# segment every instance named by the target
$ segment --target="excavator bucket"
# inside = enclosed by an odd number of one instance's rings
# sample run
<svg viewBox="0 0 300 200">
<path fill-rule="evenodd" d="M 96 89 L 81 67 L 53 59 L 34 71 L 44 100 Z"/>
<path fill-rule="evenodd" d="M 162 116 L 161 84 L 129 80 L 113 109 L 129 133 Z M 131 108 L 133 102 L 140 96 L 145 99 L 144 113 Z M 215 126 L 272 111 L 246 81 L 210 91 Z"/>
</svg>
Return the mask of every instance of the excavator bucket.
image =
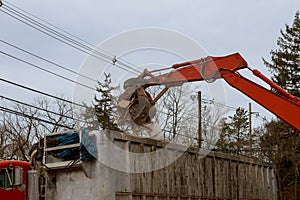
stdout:
<svg viewBox="0 0 300 200">
<path fill-rule="evenodd" d="M 139 87 L 139 84 L 142 79 L 136 78 L 138 79 L 129 79 L 124 85 L 125 92 L 120 96 L 118 105 L 119 111 L 121 118 L 125 118 L 129 115 L 130 119 L 136 124 L 140 126 L 151 122 L 151 120 L 154 116 L 156 111 L 151 96 L 143 87 Z M 129 80 L 130 84 L 128 82 Z"/>
</svg>

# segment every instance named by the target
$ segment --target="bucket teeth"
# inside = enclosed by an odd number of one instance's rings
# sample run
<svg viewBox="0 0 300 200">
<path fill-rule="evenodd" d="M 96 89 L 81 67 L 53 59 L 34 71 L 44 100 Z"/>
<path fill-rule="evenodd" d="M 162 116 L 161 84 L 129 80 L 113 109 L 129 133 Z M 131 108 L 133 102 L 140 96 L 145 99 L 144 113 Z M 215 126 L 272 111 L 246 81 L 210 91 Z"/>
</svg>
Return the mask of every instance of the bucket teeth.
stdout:
<svg viewBox="0 0 300 200">
<path fill-rule="evenodd" d="M 152 99 L 149 93 L 145 91 L 146 90 L 142 87 L 136 88 L 135 86 L 131 85 L 131 86 L 126 88 L 125 92 L 121 95 L 118 104 L 118 106 L 122 112 L 128 112 L 130 117 L 133 121 L 137 125 L 141 126 L 145 124 L 150 123 L 155 114 L 155 109 L 153 104 L 152 103 Z M 121 116 L 126 116 L 123 114 L 121 114 Z"/>
</svg>

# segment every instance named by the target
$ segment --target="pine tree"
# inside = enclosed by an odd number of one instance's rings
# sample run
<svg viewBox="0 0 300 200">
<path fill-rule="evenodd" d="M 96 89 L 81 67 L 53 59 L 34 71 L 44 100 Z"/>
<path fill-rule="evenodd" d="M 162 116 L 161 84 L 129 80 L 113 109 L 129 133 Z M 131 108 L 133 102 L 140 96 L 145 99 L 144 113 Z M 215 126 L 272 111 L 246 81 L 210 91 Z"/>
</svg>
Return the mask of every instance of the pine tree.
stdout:
<svg viewBox="0 0 300 200">
<path fill-rule="evenodd" d="M 237 108 L 235 114 L 227 119 L 223 119 L 221 122 L 221 131 L 220 138 L 216 145 L 218 149 L 224 152 L 231 153 L 241 154 L 246 148 L 248 143 L 248 134 L 249 124 L 248 115 L 248 111 L 242 108 Z M 228 121 L 229 118 L 229 123 Z"/>
<path fill-rule="evenodd" d="M 271 56 L 271 61 L 269 62 L 264 59 L 263 60 L 265 64 L 273 75 L 272 80 L 282 87 L 287 90 L 294 95 L 300 97 L 300 37 L 300 25 L 299 10 L 295 16 L 293 24 L 290 26 L 285 24 L 285 31 L 280 30 L 281 36 L 277 39 L 277 44 L 279 48 L 275 50 L 271 50 L 270 54 Z"/>
<path fill-rule="evenodd" d="M 275 164 L 277 168 L 276 172 L 278 184 L 278 189 L 279 199 L 295 199 L 299 198 L 299 193 L 296 192 L 300 190 L 299 173 L 299 166 L 298 157 L 300 154 L 300 137 L 299 132 L 284 122 L 278 119 L 279 120 L 273 120 L 265 125 L 265 131 L 264 135 L 261 139 L 261 148 L 265 149 L 267 154 L 266 156 Z M 285 30 L 280 30 L 281 35 L 277 41 L 278 49 L 270 51 L 271 61 L 269 62 L 263 59 L 265 64 L 272 73 L 272 80 L 295 96 L 300 97 L 300 23 L 299 10 L 295 15 L 293 23 L 291 26 L 285 24 Z"/>
<path fill-rule="evenodd" d="M 98 82 L 98 86 L 96 90 L 100 95 L 100 97 L 95 96 L 94 101 L 95 99 L 95 103 L 94 107 L 96 116 L 100 126 L 103 129 L 107 129 L 116 131 L 120 131 L 120 130 L 116 122 L 116 107 L 114 101 L 115 97 L 113 96 L 112 92 L 118 88 L 116 87 L 112 87 L 111 84 L 111 75 L 105 73 L 105 79 L 103 83 L 102 82 Z"/>
</svg>

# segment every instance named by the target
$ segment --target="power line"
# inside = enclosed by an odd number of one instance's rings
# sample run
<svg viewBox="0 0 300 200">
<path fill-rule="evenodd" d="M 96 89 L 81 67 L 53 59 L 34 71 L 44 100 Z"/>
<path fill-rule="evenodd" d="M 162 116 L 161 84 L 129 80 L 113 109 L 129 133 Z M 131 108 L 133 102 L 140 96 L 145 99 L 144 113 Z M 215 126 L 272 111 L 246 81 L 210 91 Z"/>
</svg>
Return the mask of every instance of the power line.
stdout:
<svg viewBox="0 0 300 200">
<path fill-rule="evenodd" d="M 38 21 L 33 19 L 18 11 L 6 5 L 4 5 L 4 9 L 5 9 L 11 13 L 15 14 L 14 15 L 19 17 L 36 26 L 52 34 L 65 40 L 78 46 L 86 49 L 90 51 L 92 50 L 92 49 L 81 43 L 59 32 L 47 26 L 42 23 L 38 22 Z M 101 56 L 105 57 L 108 59 L 110 59 L 110 57 L 106 55 L 101 53 Z"/>
<path fill-rule="evenodd" d="M 64 33 L 84 43 L 89 45 L 90 46 L 94 48 L 97 48 L 97 51 L 100 50 L 104 52 L 106 54 L 110 55 L 110 59 L 115 57 L 114 55 L 108 52 L 103 49 L 100 49 L 96 46 L 85 40 L 57 26 L 33 14 L 28 12 L 23 9 L 12 4 L 8 2 L 5 4 L 7 4 L 29 15 L 47 24 Z M 127 65 L 132 66 L 136 68 L 137 67 L 133 64 L 125 60 L 118 58 L 117 61 L 122 64 L 126 66 Z"/>
<path fill-rule="evenodd" d="M 91 90 L 95 91 L 95 89 L 91 87 L 81 83 L 73 80 L 71 79 L 54 72 L 51 71 L 43 68 L 39 66 L 24 60 L 10 54 L 4 52 L 0 50 L 0 53 L 4 55 L 19 61 L 29 65 L 43 71 L 53 75 L 61 78 L 68 81 L 82 86 Z"/>
<path fill-rule="evenodd" d="M 43 108 L 30 104 L 20 101 L 7 97 L 1 95 L 0 98 L 3 99 L 16 103 L 29 107 L 34 108 L 39 110 L 44 111 L 48 113 L 54 114 L 59 116 L 63 116 L 62 115 L 62 114 Z M 73 117 L 65 115 L 63 115 L 64 118 L 72 119 L 73 120 L 77 120 L 77 121 L 85 123 L 86 122 L 80 119 L 77 119 Z"/>
<path fill-rule="evenodd" d="M 18 47 L 17 46 L 10 43 L 6 41 L 0 39 L 0 43 L 1 42 L 16 49 L 17 49 L 30 55 L 37 58 L 54 65 L 60 68 L 70 72 L 79 76 L 83 77 L 92 81 L 97 82 L 97 80 L 91 78 L 85 75 L 79 73 L 68 68 L 54 62 L 42 57 L 28 51 L 22 48 Z"/>
<path fill-rule="evenodd" d="M 8 2 L 5 3 L 7 4 L 18 9 L 19 10 L 37 19 L 55 28 L 58 30 L 62 31 L 62 32 L 71 36 L 91 46 L 96 47 L 96 46 L 88 42 L 87 41 L 80 38 L 71 33 L 66 31 L 59 27 L 51 23 L 46 21 L 39 17 L 28 12 L 23 9 L 21 9 L 21 8 L 14 5 Z M 110 53 L 103 50 L 101 51 L 105 51 L 104 52 L 109 54 Z M 112 53 L 111 55 L 113 56 Z"/>
<path fill-rule="evenodd" d="M 41 32 L 59 41 L 72 47 L 85 53 L 89 54 L 89 52 L 87 52 L 75 46 L 76 45 L 79 45 L 73 42 L 69 43 L 67 43 L 70 42 L 69 40 L 66 40 L 69 42 L 63 40 L 65 38 L 61 36 L 58 35 L 60 34 L 55 34 L 50 31 L 50 33 L 51 33 L 57 36 L 54 36 L 43 30 L 44 28 L 37 24 L 35 24 L 36 26 L 33 25 L 28 22 L 25 21 L 28 21 L 29 20 L 23 21 L 25 20 L 21 20 L 23 19 L 25 18 L 21 16 L 17 14 L 17 16 L 21 17 L 21 19 L 3 10 L 0 10 L 4 13 L 21 22 Z M 104 61 L 107 61 L 104 58 L 96 57 Z M 62 37 L 62 39 L 61 39 L 57 37 Z M 73 45 L 74 43 L 75 45 Z M 41 28 L 38 28 L 39 27 Z"/>
<path fill-rule="evenodd" d="M 20 84 L 14 82 L 1 78 L 0 77 L 0 81 L 5 82 L 7 83 L 21 88 L 24 89 L 37 93 L 56 99 L 72 104 L 77 106 L 85 108 L 86 107 L 82 105 L 75 102 L 70 101 L 53 95 L 37 90 Z"/>
<path fill-rule="evenodd" d="M 50 34 L 37 27 L 34 26 L 23 20 L 18 18 L 19 17 L 13 16 L 14 15 L 8 13 L 8 12 L 1 10 L 3 12 L 8 15 L 25 24 L 45 34 L 59 41 L 76 49 L 82 52 L 92 56 L 106 62 L 111 63 L 109 60 L 109 62 L 105 59 L 100 57 L 93 54 L 89 54 L 91 53 L 80 48 L 76 46 L 71 43 L 69 43 L 65 41 L 64 40 Z M 128 71 L 125 68 L 119 67 L 122 69 Z"/>
<path fill-rule="evenodd" d="M 4 4 L 5 12 L 2 8 L 1 11 L 8 15 L 25 24 L 51 37 L 78 50 L 108 63 L 112 64 L 117 67 L 121 69 L 134 74 L 141 73 L 139 70 L 126 64 L 127 63 L 119 63 L 123 65 L 124 66 L 122 66 L 118 64 L 119 60 L 115 57 L 111 57 L 105 54 L 91 48 L 57 31 L 41 23 L 10 7 Z M 96 56 L 98 55 L 102 57 Z M 125 66 L 126 68 L 122 67 Z M 89 53 L 92 52 L 92 54 Z M 96 55 L 94 53 L 98 54 Z"/>
<path fill-rule="evenodd" d="M 210 99 L 202 98 L 202 102 L 204 103 L 208 103 L 213 104 L 220 107 L 225 107 L 232 110 L 236 110 L 237 108 L 226 104 L 224 103 L 218 102 L 213 99 Z"/>
<path fill-rule="evenodd" d="M 90 52 L 95 52 L 97 54 L 103 57 L 103 59 L 93 54 L 91 55 L 102 60 L 106 62 L 108 61 L 112 64 L 122 69 L 131 72 L 115 63 L 118 62 L 124 66 L 136 72 L 140 73 L 140 71 L 130 66 L 125 63 L 120 58 L 116 59 L 113 55 L 103 50 L 102 51 L 106 53 L 103 53 L 98 51 L 82 43 L 85 43 L 93 47 L 97 47 L 96 46 L 70 33 L 44 20 L 18 7 L 12 4 L 7 2 L 8 5 L 3 6 L 8 12 L 2 11 L 10 16 L 43 33 L 68 45 L 81 51 L 85 53 L 90 54 Z M 19 47 L 13 46 L 16 48 L 30 54 L 54 65 L 59 66 L 63 68 L 62 66 L 45 59 L 41 57 L 35 55 L 23 49 L 17 48 Z M 236 108 L 217 102 L 213 102 L 214 105 L 224 106 L 229 109 L 236 110 Z M 59 31 L 57 31 L 42 23 L 28 16 L 29 15 L 55 28 Z M 71 36 L 76 39 L 73 39 L 59 32 L 60 31 Z M 89 51 L 89 53 L 81 49 L 79 49 L 83 48 Z M 71 71 L 79 75 L 78 73 L 68 69 L 65 70 Z M 7 12 L 13 13 L 15 15 L 10 14 Z M 7 6 L 9 5 L 13 7 Z M 19 9 L 17 10 L 13 8 Z M 106 54 L 110 54 L 110 56 L 108 55 Z M 23 14 L 25 13 L 28 15 Z M 66 40 L 67 42 L 63 41 Z M 81 47 L 78 48 L 77 46 Z M 74 82 L 73 80 L 70 81 Z"/>
<path fill-rule="evenodd" d="M 224 103 L 218 102 L 213 99 L 202 98 L 202 102 L 205 103 L 213 104 L 214 105 L 220 107 L 224 107 L 231 110 L 236 111 L 238 107 L 235 107 Z M 266 122 L 267 121 L 266 117 L 260 116 L 259 112 L 257 115 L 254 115 L 255 119 L 257 119 L 263 122 Z M 248 109 L 244 108 L 242 108 L 246 110 Z"/>
<path fill-rule="evenodd" d="M 34 120 L 41 122 L 47 123 L 53 125 L 63 127 L 68 129 L 72 128 L 71 127 L 64 125 L 63 125 L 53 122 L 37 117 L 31 116 L 27 114 L 14 110 L 0 106 L 0 111 L 6 112 L 20 116 Z"/>
<path fill-rule="evenodd" d="M 0 10 L 1 11 L 10 16 L 35 29 L 57 40 L 61 42 L 78 50 L 86 54 L 94 57 L 108 63 L 112 64 L 125 71 L 135 74 L 137 74 L 137 73 L 130 71 L 123 67 L 115 63 L 116 62 L 112 59 L 111 61 L 110 59 L 108 60 L 104 58 L 102 58 L 92 53 L 91 55 L 90 52 L 93 51 L 91 50 L 86 51 L 72 44 L 65 41 L 64 40 L 50 34 L 45 31 L 42 30 L 28 23 L 23 20 L 16 17 L 2 10 Z M 139 70 L 138 73 L 140 73 Z"/>
</svg>

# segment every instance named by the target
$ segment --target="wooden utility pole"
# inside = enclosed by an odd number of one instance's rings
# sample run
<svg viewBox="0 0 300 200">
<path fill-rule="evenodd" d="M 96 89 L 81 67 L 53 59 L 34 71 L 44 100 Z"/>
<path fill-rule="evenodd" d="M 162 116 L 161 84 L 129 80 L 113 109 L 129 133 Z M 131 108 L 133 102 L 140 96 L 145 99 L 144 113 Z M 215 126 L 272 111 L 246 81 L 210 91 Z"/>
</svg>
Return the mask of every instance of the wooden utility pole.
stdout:
<svg viewBox="0 0 300 200">
<path fill-rule="evenodd" d="M 252 156 L 252 115 L 251 117 L 252 113 L 251 103 L 249 103 L 249 111 L 248 109 L 249 115 L 249 136 L 248 134 L 249 140 L 249 155 Z"/>
<path fill-rule="evenodd" d="M 202 125 L 201 121 L 202 123 L 201 108 L 201 99 L 202 101 L 201 95 L 201 91 L 198 91 L 198 147 L 201 148 L 202 144 Z"/>
</svg>

